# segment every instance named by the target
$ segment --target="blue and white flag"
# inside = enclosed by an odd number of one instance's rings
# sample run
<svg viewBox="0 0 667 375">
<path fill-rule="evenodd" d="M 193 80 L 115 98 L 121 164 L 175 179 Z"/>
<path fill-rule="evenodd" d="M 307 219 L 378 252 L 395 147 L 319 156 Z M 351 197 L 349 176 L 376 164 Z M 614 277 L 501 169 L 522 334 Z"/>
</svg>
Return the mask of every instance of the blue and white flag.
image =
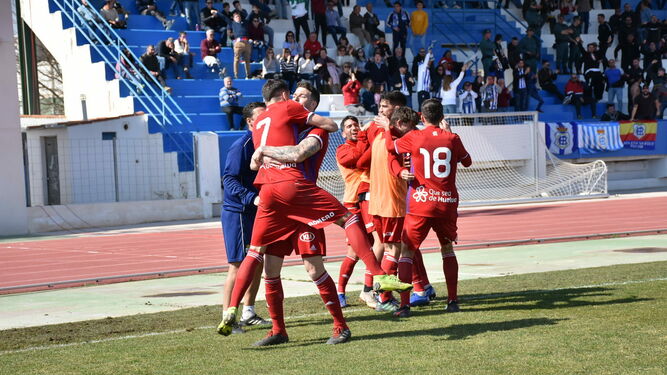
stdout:
<svg viewBox="0 0 667 375">
<path fill-rule="evenodd" d="M 546 145 L 551 153 L 558 155 L 567 155 L 577 151 L 578 147 L 577 142 L 578 141 L 577 134 L 577 127 L 573 123 L 567 122 L 557 122 L 555 123 L 546 123 L 545 127 Z"/>
<path fill-rule="evenodd" d="M 618 122 L 602 122 L 600 123 L 577 123 L 578 126 L 579 148 L 581 154 L 588 154 L 607 151 L 615 151 L 623 148 L 623 143 L 620 136 L 620 128 Z"/>
</svg>

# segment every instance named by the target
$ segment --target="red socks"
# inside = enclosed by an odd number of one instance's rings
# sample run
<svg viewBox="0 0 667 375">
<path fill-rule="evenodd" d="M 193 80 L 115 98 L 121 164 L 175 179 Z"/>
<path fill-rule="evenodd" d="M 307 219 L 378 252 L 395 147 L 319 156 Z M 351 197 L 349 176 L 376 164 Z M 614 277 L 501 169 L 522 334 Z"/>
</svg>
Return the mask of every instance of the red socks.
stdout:
<svg viewBox="0 0 667 375">
<path fill-rule="evenodd" d="M 365 229 L 360 220 L 358 215 L 351 215 L 347 220 L 344 226 L 345 232 L 350 245 L 358 257 L 363 261 L 367 268 L 374 275 L 380 275 L 384 274 L 373 253 Z"/>
<path fill-rule="evenodd" d="M 334 327 L 344 329 L 348 328 L 345 321 L 336 291 L 336 287 L 332 279 L 326 271 L 316 279 L 314 281 L 318 288 L 322 299 L 326 307 L 332 316 L 334 321 Z"/>
<path fill-rule="evenodd" d="M 401 282 L 409 283 L 412 278 L 413 270 L 413 259 L 406 257 L 401 257 L 398 262 L 398 275 Z M 400 307 L 408 306 L 410 302 L 410 291 L 400 293 Z"/>
<path fill-rule="evenodd" d="M 367 270 L 365 270 L 364 279 L 364 287 L 369 288 L 369 290 L 371 290 L 373 286 L 373 276 L 371 272 Z"/>
<path fill-rule="evenodd" d="M 417 249 L 414 250 L 413 263 L 413 277 L 412 275 L 413 291 L 416 292 L 423 292 L 426 286 L 430 284 L 425 267 L 421 251 Z"/>
<path fill-rule="evenodd" d="M 358 259 L 354 257 L 346 256 L 343 261 L 341 265 L 339 276 L 338 289 L 338 294 L 345 294 L 346 286 L 353 271 Z"/>
<path fill-rule="evenodd" d="M 457 292 L 458 270 L 458 264 L 456 256 L 453 252 L 449 254 L 446 254 L 443 258 L 443 269 L 447 286 L 448 294 L 448 302 L 453 300 L 457 300 Z"/>
<path fill-rule="evenodd" d="M 281 334 L 287 337 L 287 334 L 284 320 L 283 303 L 284 296 L 280 277 L 273 278 L 265 278 L 265 293 L 269 314 L 273 322 L 272 335 Z"/>
<path fill-rule="evenodd" d="M 389 252 L 385 252 L 383 256 L 381 264 L 382 268 L 383 271 L 387 274 L 392 275 L 396 275 L 398 271 L 398 264 L 396 258 L 388 253 Z"/>
<path fill-rule="evenodd" d="M 263 254 L 250 250 L 242 262 L 239 268 L 233 290 L 231 295 L 229 307 L 238 307 L 242 298 L 252 282 L 257 268 L 263 264 Z"/>
</svg>

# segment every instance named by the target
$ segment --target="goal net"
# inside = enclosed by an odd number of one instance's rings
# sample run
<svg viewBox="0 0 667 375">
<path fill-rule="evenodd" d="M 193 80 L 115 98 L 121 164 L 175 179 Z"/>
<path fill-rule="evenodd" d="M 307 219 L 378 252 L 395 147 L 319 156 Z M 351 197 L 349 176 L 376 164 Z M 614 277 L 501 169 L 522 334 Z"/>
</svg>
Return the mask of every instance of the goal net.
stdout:
<svg viewBox="0 0 667 375">
<path fill-rule="evenodd" d="M 452 127 L 452 131 L 459 135 L 473 160 L 471 168 L 457 167 L 457 185 L 462 205 L 479 205 L 518 201 L 569 199 L 607 194 L 607 168 L 603 161 L 579 164 L 559 159 L 550 152 L 545 145 L 544 134 L 544 124 L 537 121 L 537 114 L 532 112 L 519 113 L 492 113 L 465 115 L 461 114 L 447 115 L 447 119 Z M 335 155 L 337 147 L 344 142 L 341 133 L 331 133 L 328 149 L 321 170 L 317 184 L 342 200 L 344 189 L 344 183 L 337 166 Z M 363 118 L 364 122 L 371 118 Z"/>
</svg>

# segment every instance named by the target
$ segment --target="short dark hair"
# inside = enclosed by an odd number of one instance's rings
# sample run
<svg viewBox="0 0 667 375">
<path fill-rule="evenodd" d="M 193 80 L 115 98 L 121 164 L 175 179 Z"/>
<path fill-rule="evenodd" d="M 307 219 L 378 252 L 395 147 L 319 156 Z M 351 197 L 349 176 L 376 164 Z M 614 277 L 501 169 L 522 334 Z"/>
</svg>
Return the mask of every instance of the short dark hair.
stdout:
<svg viewBox="0 0 667 375">
<path fill-rule="evenodd" d="M 253 111 L 257 108 L 266 108 L 266 104 L 262 102 L 253 102 L 248 104 L 244 107 L 242 112 L 243 120 L 244 121 L 252 117 L 253 113 Z"/>
<path fill-rule="evenodd" d="M 319 90 L 316 89 L 310 82 L 306 81 L 301 81 L 297 83 L 297 88 L 301 87 L 311 92 L 311 99 L 316 102 L 316 105 L 319 105 L 320 99 L 320 95 Z"/>
<path fill-rule="evenodd" d="M 381 100 L 385 100 L 389 102 L 391 105 L 396 106 L 400 106 L 402 107 L 406 105 L 406 99 L 404 95 L 399 91 L 394 90 L 389 92 L 385 93 L 381 96 Z"/>
<path fill-rule="evenodd" d="M 421 3 L 423 6 L 424 4 L 425 3 L 421 0 L 417 0 L 415 3 L 415 5 Z"/>
<path fill-rule="evenodd" d="M 344 124 L 345 124 L 347 120 L 352 120 L 359 124 L 359 121 L 357 117 L 352 115 L 346 115 L 348 116 L 344 117 L 340 124 L 340 128 L 341 132 L 344 130 Z"/>
<path fill-rule="evenodd" d="M 394 6 L 397 5 L 402 6 L 402 5 L 399 1 L 395 1 L 393 4 Z"/>
<path fill-rule="evenodd" d="M 269 79 L 262 88 L 262 96 L 265 101 L 266 102 L 270 101 L 274 98 L 278 97 L 284 92 L 289 92 L 289 88 L 286 82 L 278 79 Z"/>
<path fill-rule="evenodd" d="M 423 102 L 421 109 L 422 115 L 426 121 L 431 124 L 438 124 L 444 117 L 443 110 L 443 106 L 440 100 L 436 99 L 428 99 Z"/>
<path fill-rule="evenodd" d="M 398 122 L 408 122 L 415 126 L 419 123 L 419 117 L 417 113 L 407 106 L 403 106 L 396 109 L 393 113 L 390 120 L 392 124 L 396 124 Z"/>
<path fill-rule="evenodd" d="M 235 4 L 240 3 L 240 1 L 239 0 L 235 0 L 231 3 L 234 5 L 237 5 Z"/>
<path fill-rule="evenodd" d="M 607 110 L 608 109 L 612 107 L 615 107 L 615 104 L 613 103 L 608 103 L 606 106 Z"/>
</svg>

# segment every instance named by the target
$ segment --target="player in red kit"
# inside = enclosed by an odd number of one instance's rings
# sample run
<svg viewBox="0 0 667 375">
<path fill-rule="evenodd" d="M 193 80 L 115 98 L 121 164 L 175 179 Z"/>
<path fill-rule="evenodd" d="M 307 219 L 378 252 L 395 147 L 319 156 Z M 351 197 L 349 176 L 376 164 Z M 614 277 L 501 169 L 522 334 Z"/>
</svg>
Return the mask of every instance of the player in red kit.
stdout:
<svg viewBox="0 0 667 375">
<path fill-rule="evenodd" d="M 403 245 L 399 262 L 399 279 L 408 281 L 412 275 L 412 257 L 426 237 L 430 229 L 434 230 L 440 242 L 443 259 L 443 266 L 448 292 L 447 312 L 458 312 L 457 295 L 458 265 L 451 243 L 457 239 L 457 211 L 459 198 L 456 186 L 456 169 L 459 162 L 465 167 L 469 167 L 473 162 L 458 135 L 452 133 L 444 119 L 442 105 L 437 99 L 430 99 L 423 102 L 421 118 L 425 126 L 422 130 L 413 130 L 394 141 L 387 140 L 386 145 L 388 150 L 397 154 L 404 153 L 411 153 L 413 177 L 408 192 L 407 213 L 402 237 Z M 401 293 L 400 309 L 393 314 L 400 317 L 410 316 L 409 293 Z"/>
<path fill-rule="evenodd" d="M 309 126 L 319 127 L 332 132 L 338 128 L 332 120 L 312 113 L 299 104 L 289 99 L 289 90 L 284 82 L 277 80 L 269 80 L 264 86 L 262 91 L 268 110 L 257 119 L 253 136 L 256 150 L 250 167 L 260 168 L 254 185 L 261 187 L 259 196 L 260 200 L 249 251 L 241 266 L 237 283 L 234 288 L 229 306 L 218 329 L 221 334 L 228 335 L 236 318 L 236 312 L 245 283 L 240 282 L 244 275 L 251 275 L 262 262 L 268 245 L 289 238 L 300 224 L 306 224 L 318 230 L 332 223 L 345 228 L 346 234 L 358 256 L 364 261 L 374 274 L 375 285 L 378 289 L 391 290 L 410 290 L 411 286 L 385 274 L 380 267 L 371 251 L 364 229 L 356 215 L 352 215 L 332 196 L 307 179 L 297 161 L 289 162 L 264 161 L 264 151 L 270 147 L 285 146 L 296 146 L 298 139 L 298 135 Z M 270 332 L 266 344 L 286 342 L 285 332 Z M 278 283 L 274 293 L 282 298 L 282 287 Z M 334 331 L 333 339 L 350 333 Z"/>
</svg>

